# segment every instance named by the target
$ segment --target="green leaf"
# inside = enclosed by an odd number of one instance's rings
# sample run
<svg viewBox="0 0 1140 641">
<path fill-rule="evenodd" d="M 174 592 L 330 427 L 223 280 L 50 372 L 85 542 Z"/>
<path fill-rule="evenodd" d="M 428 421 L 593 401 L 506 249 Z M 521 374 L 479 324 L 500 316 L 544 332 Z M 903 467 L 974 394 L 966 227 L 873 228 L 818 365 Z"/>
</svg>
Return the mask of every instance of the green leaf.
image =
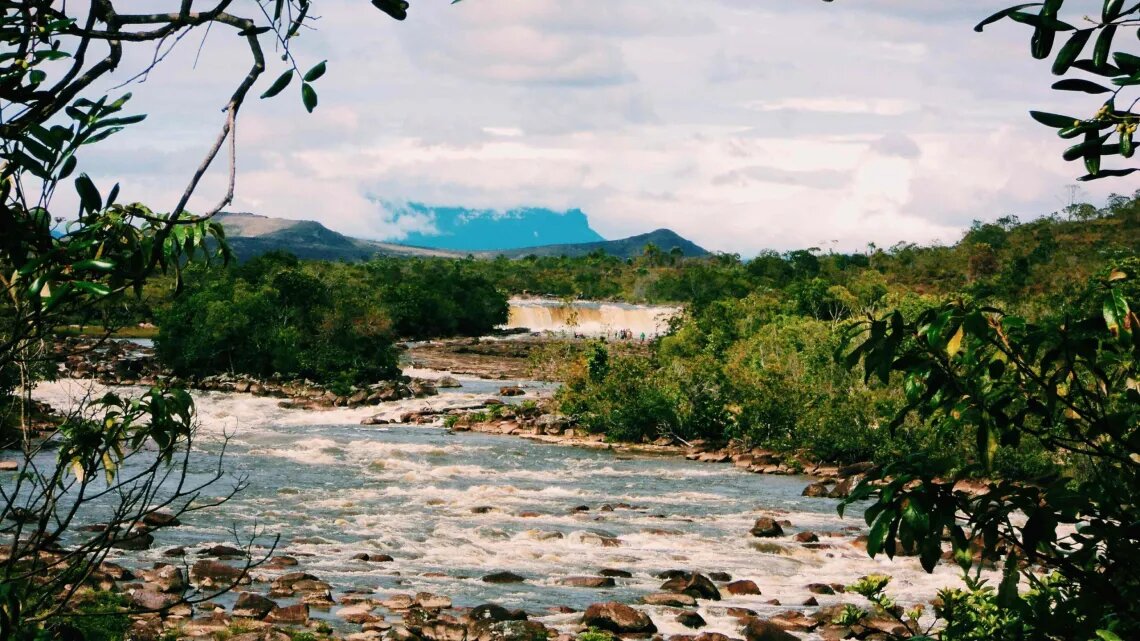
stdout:
<svg viewBox="0 0 1140 641">
<path fill-rule="evenodd" d="M 1131 338 L 1131 329 L 1126 321 L 1129 313 L 1129 306 L 1122 290 L 1116 287 L 1109 291 L 1102 305 L 1102 314 L 1109 332 L 1116 338 Z"/>
<path fill-rule="evenodd" d="M 326 73 L 326 61 L 322 61 L 307 71 L 303 77 L 304 82 L 314 82 Z"/>
<path fill-rule="evenodd" d="M 1077 91 L 1092 94 L 1096 94 L 1111 93 L 1112 90 L 1089 80 L 1081 79 L 1066 79 L 1057 82 L 1052 85 L 1053 90 L 1072 91 Z"/>
<path fill-rule="evenodd" d="M 310 84 L 306 83 L 302 84 L 301 92 L 303 103 L 307 111 L 310 113 L 314 110 L 318 103 L 318 99 L 317 94 Z"/>
<path fill-rule="evenodd" d="M 962 340 L 964 336 L 964 328 L 960 326 L 947 343 L 946 348 L 947 355 L 952 358 L 960 351 Z"/>
<path fill-rule="evenodd" d="M 93 182 L 87 174 L 83 173 L 76 178 L 74 183 L 81 202 L 81 206 L 84 211 L 91 212 L 96 212 L 102 210 L 102 197 Z"/>
<path fill-rule="evenodd" d="M 1115 52 L 1112 57 L 1115 64 L 1125 73 L 1131 75 L 1140 72 L 1140 56 L 1137 56 L 1123 52 Z"/>
<path fill-rule="evenodd" d="M 1085 175 L 1077 178 L 1078 181 L 1082 182 L 1086 182 L 1103 178 L 1116 177 L 1122 177 L 1127 176 L 1137 171 L 1140 171 L 1140 168 L 1130 168 L 1128 169 L 1101 169 L 1098 173 Z"/>
<path fill-rule="evenodd" d="M 1103 641 L 1123 641 L 1120 636 L 1108 630 L 1101 629 L 1096 631 L 1096 635 Z"/>
<path fill-rule="evenodd" d="M 1057 55 L 1052 66 L 1052 73 L 1055 75 L 1063 75 L 1069 70 L 1072 64 L 1081 53 L 1091 37 L 1093 29 L 1076 30 L 1072 35 Z"/>
<path fill-rule="evenodd" d="M 1112 21 L 1119 17 L 1120 15 L 1124 0 L 1105 0 L 1102 10 L 1102 21 L 1107 23 Z"/>
<path fill-rule="evenodd" d="M 1073 127 L 1075 122 L 1078 122 L 1078 119 L 1068 116 L 1038 111 L 1030 111 L 1029 114 L 1034 120 L 1046 126 L 1060 129 Z"/>
<path fill-rule="evenodd" d="M 404 20 L 407 16 L 407 10 L 409 6 L 408 2 L 401 0 L 371 0 L 371 3 L 376 7 L 391 17 L 397 20 Z"/>
<path fill-rule="evenodd" d="M 1037 3 L 1030 3 L 1022 4 L 1002 10 L 988 17 L 976 25 L 973 29 L 977 32 L 982 32 L 986 26 L 1009 16 L 1013 13 L 1022 9 L 1043 4 L 1039 2 Z"/>
<path fill-rule="evenodd" d="M 1111 25 L 1101 30 L 1093 49 L 1092 63 L 1095 67 L 1100 68 L 1104 67 L 1107 63 L 1111 47 L 1111 44 L 1117 29 L 1116 25 Z"/>
<path fill-rule="evenodd" d="M 290 70 L 283 73 L 275 80 L 265 92 L 261 94 L 260 98 L 263 99 L 272 97 L 278 94 L 288 86 L 294 73 Z"/>
<path fill-rule="evenodd" d="M 891 513 L 883 512 L 876 520 L 870 531 L 867 543 L 867 551 L 870 557 L 875 557 L 881 551 L 888 535 L 890 526 L 893 520 Z"/>
</svg>

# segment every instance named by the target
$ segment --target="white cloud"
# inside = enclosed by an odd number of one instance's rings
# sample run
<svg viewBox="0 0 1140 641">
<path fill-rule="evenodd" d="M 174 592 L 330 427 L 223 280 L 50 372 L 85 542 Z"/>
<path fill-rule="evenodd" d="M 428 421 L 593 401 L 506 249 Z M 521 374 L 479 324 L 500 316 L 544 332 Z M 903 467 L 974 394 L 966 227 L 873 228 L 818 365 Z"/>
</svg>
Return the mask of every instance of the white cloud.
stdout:
<svg viewBox="0 0 1140 641">
<path fill-rule="evenodd" d="M 481 0 L 454 5 L 417 0 L 406 23 L 395 23 L 357 0 L 328 0 L 317 31 L 304 33 L 297 45 L 304 65 L 329 59 L 315 114 L 305 114 L 294 85 L 274 100 L 251 99 L 240 116 L 237 209 L 284 217 L 317 219 L 344 233 L 377 237 L 405 234 L 430 224 L 424 217 L 397 215 L 379 203 L 415 202 L 506 210 L 518 207 L 582 208 L 602 235 L 617 237 L 669 226 L 707 247 L 751 255 L 764 248 L 790 249 L 836 240 L 845 248 L 909 241 L 954 240 L 972 219 L 1047 213 L 1081 168 L 1060 161 L 1064 143 L 1026 117 L 1029 108 L 1082 114 L 1090 102 L 1050 92 L 1048 66 L 1028 59 L 1025 28 L 997 24 L 980 36 L 969 29 L 993 4 L 979 0 L 935 4 L 893 0 L 852 3 L 655 0 Z M 170 207 L 222 121 L 219 109 L 246 68 L 240 41 L 215 32 L 195 68 L 193 45 L 177 50 L 136 92 L 133 108 L 152 114 L 147 121 L 86 155 L 99 183 L 122 179 L 125 198 Z M 223 181 L 220 168 L 208 176 L 192 206 L 200 209 L 217 201 Z M 149 51 L 132 50 L 122 65 L 122 80 L 148 61 Z M 1110 182 L 1087 186 L 1092 198 L 1130 189 Z"/>
</svg>

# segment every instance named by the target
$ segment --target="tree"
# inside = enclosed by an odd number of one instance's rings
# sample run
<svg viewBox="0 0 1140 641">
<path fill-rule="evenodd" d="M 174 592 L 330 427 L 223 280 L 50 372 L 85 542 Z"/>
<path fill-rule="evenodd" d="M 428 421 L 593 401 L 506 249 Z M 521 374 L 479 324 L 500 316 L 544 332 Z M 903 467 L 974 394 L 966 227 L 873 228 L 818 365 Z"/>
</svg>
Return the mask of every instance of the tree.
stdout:
<svg viewBox="0 0 1140 641">
<path fill-rule="evenodd" d="M 1103 639 L 1140 637 L 1140 416 L 1140 320 L 1130 306 L 1138 294 L 1135 260 L 1093 284 L 1072 311 L 1040 323 L 962 300 L 926 310 L 909 321 L 899 312 L 854 326 L 850 338 L 859 343 L 845 355 L 851 366 L 862 360 L 866 379 L 901 382 L 908 401 L 893 425 L 912 415 L 939 431 L 972 434 L 977 445 L 972 463 L 956 470 L 939 469 L 918 455 L 869 474 L 843 505 L 873 498 L 864 518 L 871 527 L 867 550 L 872 556 L 899 548 L 917 551 L 928 572 L 941 559 L 944 536 L 948 536 L 956 560 L 968 569 L 980 559 L 1005 558 L 1005 578 L 997 594 L 997 605 L 1018 617 L 1033 639 L 1087 639 L 1098 629 Z M 962 490 L 957 482 L 992 472 L 998 449 L 1034 439 L 1064 463 L 1063 472 L 1027 482 L 993 481 L 977 496 Z M 1033 589 L 1028 595 L 1018 595 L 1019 578 Z"/>
<path fill-rule="evenodd" d="M 311 0 L 278 0 L 240 5 L 232 0 L 181 0 L 172 12 L 134 13 L 117 0 L 65 3 L 48 0 L 19 0 L 0 4 L 0 285 L 0 392 L 4 417 L 15 416 L 23 461 L 18 473 L 0 484 L 0 534 L 6 542 L 0 562 L 0 640 L 43 634 L 95 573 L 110 548 L 150 536 L 147 524 L 159 509 L 171 509 L 174 516 L 198 508 L 197 493 L 221 476 L 221 470 L 203 486 L 188 481 L 185 464 L 194 436 L 193 402 L 185 392 L 157 387 L 132 400 L 114 393 L 85 401 L 59 423 L 56 449 L 48 449 L 27 430 L 30 389 L 38 377 L 54 368 L 50 333 L 61 321 L 97 317 L 100 311 L 137 295 L 154 275 L 169 272 L 178 288 L 188 261 L 229 258 L 222 231 L 210 218 L 232 201 L 235 187 L 236 129 L 239 111 L 267 68 L 263 45 L 272 43 L 287 68 L 260 94 L 264 99 L 279 94 L 298 77 L 302 103 L 311 112 L 318 104 L 314 83 L 325 73 L 324 61 L 301 70 L 291 45 L 313 20 Z M 101 188 L 79 170 L 83 150 L 145 117 L 124 112 L 131 95 L 101 96 L 92 90 L 118 68 L 127 48 L 153 46 L 153 61 L 130 80 L 145 76 L 182 37 L 216 27 L 243 37 L 248 49 L 248 70 L 226 101 L 221 129 L 175 203 L 163 212 L 120 201 L 119 185 Z M 197 215 L 187 211 L 188 201 L 224 148 L 228 161 L 228 183 L 215 206 Z M 63 215 L 51 204 L 59 188 L 71 179 L 80 203 L 77 215 Z M 372 0 L 372 4 L 393 18 L 404 20 L 409 5 L 401 0 Z M 102 513 L 102 532 L 78 532 L 75 526 L 93 519 L 92 512 Z"/>
</svg>

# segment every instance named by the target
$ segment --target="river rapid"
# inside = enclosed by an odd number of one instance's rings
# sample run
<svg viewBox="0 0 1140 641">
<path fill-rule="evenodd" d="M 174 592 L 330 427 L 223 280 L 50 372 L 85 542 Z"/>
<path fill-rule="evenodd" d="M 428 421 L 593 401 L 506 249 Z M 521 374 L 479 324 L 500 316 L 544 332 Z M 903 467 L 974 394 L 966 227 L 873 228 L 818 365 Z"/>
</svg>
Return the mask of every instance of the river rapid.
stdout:
<svg viewBox="0 0 1140 641">
<path fill-rule="evenodd" d="M 385 403 L 378 407 L 317 411 L 280 408 L 277 400 L 236 393 L 195 392 L 201 426 L 194 456 L 196 472 L 207 473 L 227 438 L 225 465 L 234 474 L 248 474 L 249 487 L 224 506 L 187 515 L 182 526 L 159 531 L 151 551 L 121 553 L 117 561 L 134 568 L 171 560 L 161 554 L 169 547 L 235 543 L 231 531 L 259 529 L 281 538 L 276 553 L 298 557 L 301 569 L 333 584 L 334 596 L 354 589 L 377 594 L 424 591 L 450 596 L 458 607 L 491 602 L 522 608 L 552 626 L 567 627 L 577 622 L 576 615 L 551 613 L 560 605 L 580 610 L 594 602 L 615 600 L 631 604 L 660 587 L 659 572 L 672 569 L 728 574 L 757 582 L 762 596 L 732 596 L 722 589 L 724 601 L 701 601 L 699 610 L 712 630 L 739 637 L 739 623 L 725 612 L 736 605 L 769 615 L 799 606 L 809 595 L 807 583 L 849 583 L 870 572 L 895 575 L 893 590 L 904 604 L 929 599 L 941 587 L 960 583 L 952 566 L 941 565 L 933 576 L 923 573 L 915 559 L 871 559 L 851 542 L 866 530 L 857 510 L 840 520 L 834 500 L 799 496 L 810 478 L 751 474 L 729 465 L 560 445 L 515 437 L 451 432 L 440 427 L 408 425 L 362 426 L 360 420 L 378 413 L 392 419 L 407 411 L 468 405 L 494 395 L 505 382 L 459 377 L 463 385 L 432 398 Z M 64 409 L 92 383 L 66 380 L 38 386 L 35 397 Z M 629 571 L 633 578 L 618 578 L 616 588 L 568 588 L 559 581 L 570 576 L 594 576 L 606 568 Z M 748 533 L 754 521 L 762 515 L 791 521 L 784 538 L 759 540 Z M 665 608 L 646 608 L 664 634 L 688 633 Z M 495 585 L 481 581 L 482 575 L 507 570 L 526 577 L 524 583 Z M 804 529 L 819 533 L 822 545 L 812 550 L 790 538 Z M 357 553 L 389 553 L 393 563 L 368 563 L 351 559 Z M 820 604 L 858 602 L 859 596 L 816 596 Z M 550 389 L 538 383 L 517 380 L 531 398 Z"/>
</svg>

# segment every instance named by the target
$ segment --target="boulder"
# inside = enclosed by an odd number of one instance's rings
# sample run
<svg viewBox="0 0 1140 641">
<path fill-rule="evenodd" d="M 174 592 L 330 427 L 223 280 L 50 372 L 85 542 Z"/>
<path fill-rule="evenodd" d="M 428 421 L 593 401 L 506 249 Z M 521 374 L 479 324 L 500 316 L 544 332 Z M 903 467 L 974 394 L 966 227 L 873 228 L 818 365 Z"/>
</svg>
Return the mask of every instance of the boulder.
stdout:
<svg viewBox="0 0 1140 641">
<path fill-rule="evenodd" d="M 382 619 L 372 614 L 374 606 L 366 603 L 360 603 L 342 607 L 336 612 L 336 616 L 349 623 L 360 624 L 373 623 Z"/>
<path fill-rule="evenodd" d="M 727 582 L 732 581 L 732 577 L 729 573 L 723 572 L 708 572 L 708 577 L 714 581 L 721 582 Z"/>
<path fill-rule="evenodd" d="M 802 496 L 807 497 L 829 497 L 829 490 L 826 484 L 820 483 L 813 483 L 807 486 L 806 486 L 802 493 Z"/>
<path fill-rule="evenodd" d="M 756 583 L 750 580 L 739 580 L 727 584 L 725 588 L 731 595 L 760 595 L 761 592 Z"/>
<path fill-rule="evenodd" d="M 600 571 L 599 574 L 604 577 L 625 578 L 632 578 L 632 573 L 628 571 L 617 569 L 611 569 L 607 568 Z"/>
<path fill-rule="evenodd" d="M 151 528 L 172 527 L 181 525 L 181 521 L 172 514 L 165 512 L 156 512 L 147 513 L 142 520 L 143 524 Z"/>
<path fill-rule="evenodd" d="M 703 599 L 720 600 L 721 596 L 719 591 L 710 579 L 698 573 L 694 573 L 686 579 L 685 577 L 676 577 L 665 582 L 660 589 L 666 591 L 687 594 L 695 598 Z"/>
<path fill-rule="evenodd" d="M 594 627 L 619 634 L 651 634 L 657 631 L 656 627 L 647 615 L 626 605 L 616 602 L 594 603 L 586 609 L 583 618 L 583 623 L 588 627 Z"/>
<path fill-rule="evenodd" d="M 187 585 L 184 575 L 181 569 L 172 565 L 164 564 L 152 570 L 139 572 L 143 579 L 149 583 L 160 592 L 169 593 L 180 593 L 184 591 Z"/>
<path fill-rule="evenodd" d="M 420 592 L 415 595 L 415 605 L 426 610 L 437 610 L 452 608 L 452 600 L 448 597 L 425 592 Z"/>
<path fill-rule="evenodd" d="M 774 623 L 760 619 L 752 619 L 742 630 L 745 641 L 800 641 L 797 637 L 791 634 Z"/>
<path fill-rule="evenodd" d="M 835 591 L 833 587 L 827 584 L 817 583 L 807 584 L 807 588 L 812 594 L 827 595 L 834 595 Z"/>
<path fill-rule="evenodd" d="M 696 605 L 696 599 L 688 594 L 678 593 L 667 593 L 654 593 L 646 595 L 642 598 L 643 603 L 650 605 L 674 607 L 692 607 Z"/>
<path fill-rule="evenodd" d="M 191 581 L 206 587 L 212 587 L 230 584 L 237 582 L 249 583 L 249 577 L 243 570 L 218 561 L 206 559 L 198 561 L 191 567 L 190 574 Z"/>
<path fill-rule="evenodd" d="M 517 386 L 505 386 L 500 388 L 499 392 L 499 396 L 509 397 L 525 395 L 525 391 L 521 388 Z"/>
<path fill-rule="evenodd" d="M 458 379 L 452 376 L 444 376 L 436 380 L 436 387 L 441 388 L 458 388 L 463 386 Z"/>
<path fill-rule="evenodd" d="M 245 551 L 231 546 L 223 545 L 217 545 L 206 548 L 199 551 L 199 555 L 223 558 L 240 558 L 246 555 Z"/>
<path fill-rule="evenodd" d="M 265 618 L 274 610 L 278 607 L 277 603 L 259 594 L 248 592 L 240 592 L 233 607 L 232 613 L 236 617 L 242 617 L 260 620 Z"/>
<path fill-rule="evenodd" d="M 469 623 L 480 622 L 496 622 L 514 620 L 526 620 L 526 613 L 520 610 L 509 610 L 496 604 L 489 603 L 474 607 L 467 613 L 466 618 Z"/>
<path fill-rule="evenodd" d="M 584 588 L 604 588 L 615 587 L 615 582 L 613 578 L 609 577 L 575 576 L 562 578 L 559 583 L 566 586 Z"/>
<path fill-rule="evenodd" d="M 149 549 L 154 541 L 154 536 L 145 530 L 138 530 L 136 531 L 115 535 L 110 547 L 117 549 L 131 551 L 140 551 Z"/>
<path fill-rule="evenodd" d="M 536 621 L 510 620 L 479 625 L 473 634 L 468 634 L 467 641 L 548 641 L 550 631 L 543 624 Z"/>
<path fill-rule="evenodd" d="M 283 624 L 305 625 L 309 619 L 309 606 L 302 603 L 273 609 L 266 618 L 267 622 Z"/>
<path fill-rule="evenodd" d="M 166 610 L 179 601 L 179 597 L 175 595 L 161 592 L 153 589 L 141 589 L 131 592 L 130 599 L 133 607 L 146 611 L 159 611 Z"/>
<path fill-rule="evenodd" d="M 694 611 L 683 611 L 676 616 L 676 621 L 686 627 L 691 628 L 699 628 L 705 626 L 706 622 L 700 614 Z"/>
<path fill-rule="evenodd" d="M 798 542 L 805 543 L 815 543 L 819 541 L 819 537 L 815 533 L 808 531 L 803 531 L 805 532 L 800 532 L 794 535 L 793 539 Z"/>
<path fill-rule="evenodd" d="M 776 520 L 767 517 L 763 517 L 756 520 L 750 532 L 754 537 L 765 538 L 771 538 L 783 536 L 784 533 L 782 528 Z"/>
<path fill-rule="evenodd" d="M 508 571 L 503 571 L 486 575 L 482 577 L 482 581 L 489 583 L 501 584 L 510 583 L 519 583 L 525 581 L 526 578 Z"/>
</svg>

